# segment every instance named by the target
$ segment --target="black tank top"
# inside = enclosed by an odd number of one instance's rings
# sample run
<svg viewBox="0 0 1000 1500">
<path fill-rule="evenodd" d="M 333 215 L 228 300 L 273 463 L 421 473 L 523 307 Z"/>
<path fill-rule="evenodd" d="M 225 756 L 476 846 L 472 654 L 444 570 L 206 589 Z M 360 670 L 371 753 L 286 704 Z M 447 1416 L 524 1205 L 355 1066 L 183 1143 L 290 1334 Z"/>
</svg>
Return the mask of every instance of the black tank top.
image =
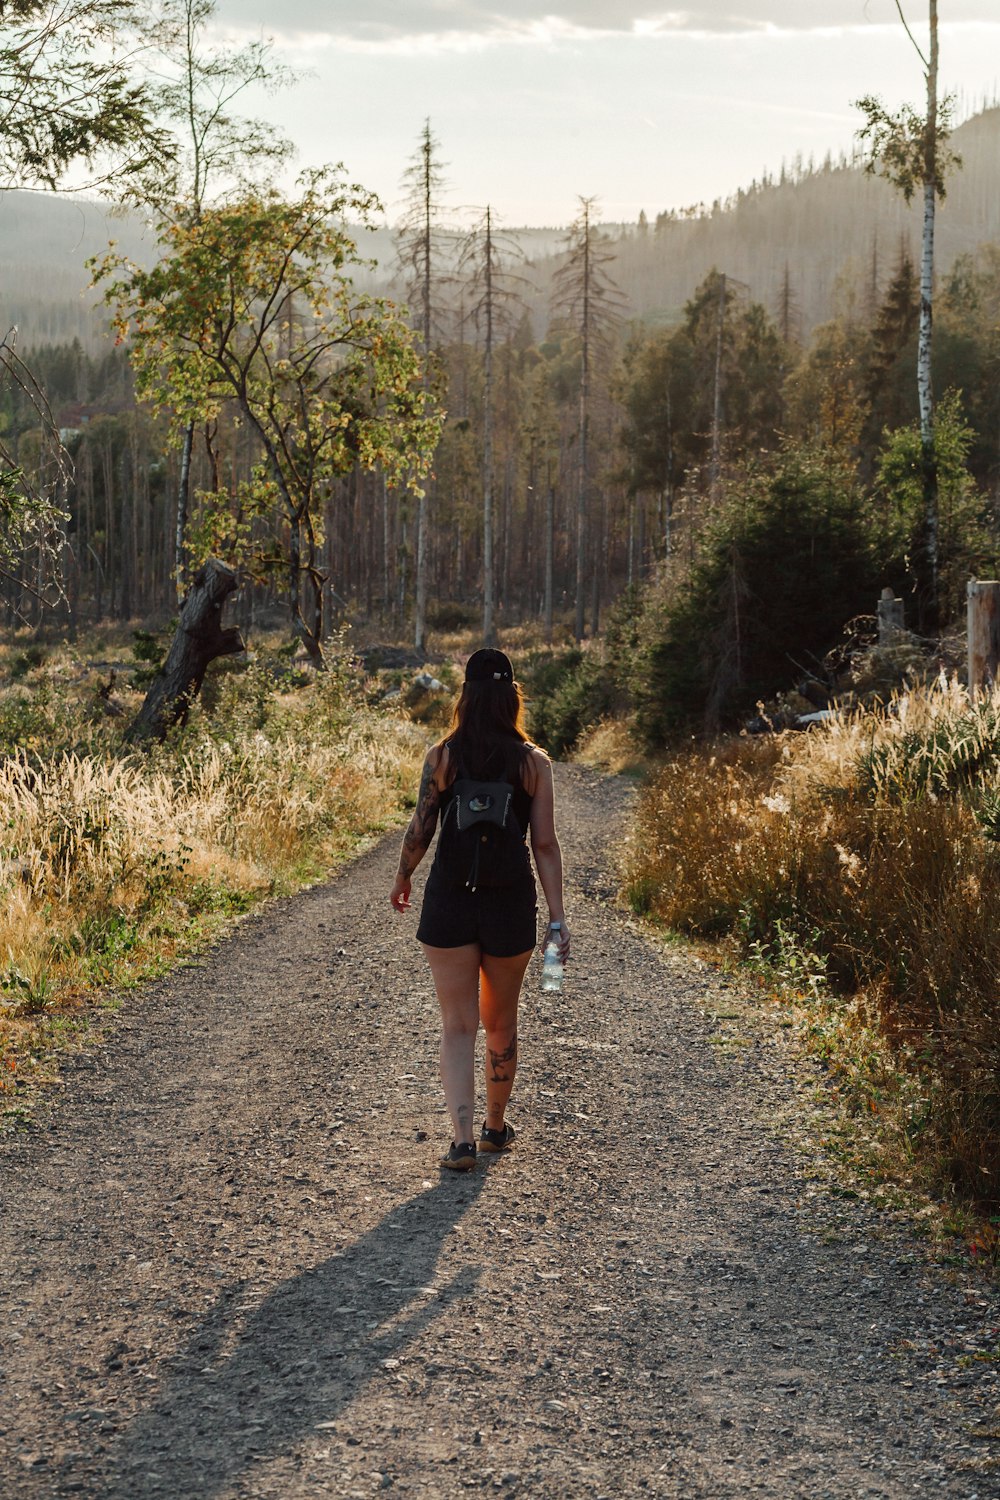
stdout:
<svg viewBox="0 0 1000 1500">
<path fill-rule="evenodd" d="M 490 889 L 526 884 L 532 881 L 530 858 L 526 842 L 531 816 L 532 799 L 519 778 L 514 787 L 511 802 L 512 817 L 504 834 L 494 828 L 482 834 L 482 843 L 489 843 L 491 852 L 482 851 L 477 835 L 470 840 L 467 833 L 460 833 L 452 809 L 455 798 L 454 782 L 460 779 L 482 780 L 466 776 L 464 766 L 455 758 L 455 778 L 442 794 L 439 806 L 440 822 L 433 869 L 439 878 L 455 886 Z M 449 760 L 453 753 L 449 745 Z"/>
</svg>

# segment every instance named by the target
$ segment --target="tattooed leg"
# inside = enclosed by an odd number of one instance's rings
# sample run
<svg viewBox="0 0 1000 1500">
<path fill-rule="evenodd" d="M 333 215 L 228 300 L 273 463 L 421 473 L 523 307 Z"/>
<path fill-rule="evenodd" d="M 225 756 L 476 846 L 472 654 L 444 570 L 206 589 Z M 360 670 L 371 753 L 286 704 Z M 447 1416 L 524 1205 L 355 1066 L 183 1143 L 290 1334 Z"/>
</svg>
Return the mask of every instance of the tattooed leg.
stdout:
<svg viewBox="0 0 1000 1500">
<path fill-rule="evenodd" d="M 500 1083 L 513 1081 L 513 1074 L 516 1069 L 517 1047 L 517 1037 L 516 1030 L 507 1047 L 501 1052 L 489 1046 L 489 1036 L 487 1043 L 487 1056 L 489 1068 L 488 1077 L 490 1082 Z"/>
</svg>

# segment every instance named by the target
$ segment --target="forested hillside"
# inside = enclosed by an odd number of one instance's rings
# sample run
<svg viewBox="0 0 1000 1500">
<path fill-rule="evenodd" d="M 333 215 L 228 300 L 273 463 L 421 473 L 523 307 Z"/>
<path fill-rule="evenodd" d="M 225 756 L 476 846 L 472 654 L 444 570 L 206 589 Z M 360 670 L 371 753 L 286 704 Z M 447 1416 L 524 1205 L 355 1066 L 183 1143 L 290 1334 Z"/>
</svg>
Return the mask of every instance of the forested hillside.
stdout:
<svg viewBox="0 0 1000 1500">
<path fill-rule="evenodd" d="M 796 162 L 737 193 L 733 199 L 686 213 L 658 215 L 645 227 L 627 229 L 619 243 L 616 276 L 637 316 L 676 323 L 691 289 L 714 266 L 745 284 L 751 297 L 779 317 L 785 308 L 791 331 L 803 338 L 834 313 L 839 282 L 845 277 L 872 300 L 904 248 L 914 257 L 919 244 L 920 220 L 917 202 L 908 206 L 883 178 L 867 174 L 861 166 L 829 158 L 818 166 Z M 950 176 L 938 220 L 938 267 L 944 273 L 959 256 L 1000 237 L 1000 107 L 984 111 L 954 131 L 953 143 L 964 164 Z"/>
<path fill-rule="evenodd" d="M 7 191 L 2 194 L 3 211 L 0 215 L 0 317 L 5 329 L 16 324 L 22 345 L 70 342 L 77 337 L 93 353 L 108 340 L 107 316 L 96 310 L 98 298 L 91 288 L 85 261 L 104 250 L 112 239 L 137 260 L 152 261 L 156 254 L 155 236 L 135 213 L 114 212 L 109 204 L 39 192 Z"/>
<path fill-rule="evenodd" d="M 745 285 L 752 297 L 776 314 L 782 307 L 801 338 L 832 314 L 843 277 L 872 294 L 899 259 L 901 246 L 913 254 L 919 238 L 919 209 L 905 204 L 884 180 L 866 174 L 860 165 L 830 159 L 818 164 L 792 162 L 726 201 L 660 213 L 654 203 L 640 224 L 601 226 L 617 248 L 616 280 L 626 295 L 630 315 L 655 322 L 677 323 L 693 287 L 715 266 Z M 17 323 L 24 341 L 35 344 L 79 339 L 91 351 L 103 340 L 106 320 L 90 288 L 84 262 L 113 241 L 142 264 L 155 258 L 155 238 L 135 213 L 114 213 L 99 203 L 35 193 L 6 192 L 0 227 L 0 256 L 5 267 L 0 302 L 6 324 Z M 983 111 L 957 129 L 953 140 L 964 166 L 952 174 L 939 219 L 939 268 L 945 272 L 958 256 L 1000 236 L 1000 106 Z M 566 231 L 555 228 L 508 228 L 527 260 L 525 299 L 531 309 L 535 335 L 544 333 L 552 277 L 559 263 Z M 363 253 L 378 265 L 358 272 L 357 285 L 405 298 L 393 230 L 383 226 L 362 236 Z"/>
</svg>

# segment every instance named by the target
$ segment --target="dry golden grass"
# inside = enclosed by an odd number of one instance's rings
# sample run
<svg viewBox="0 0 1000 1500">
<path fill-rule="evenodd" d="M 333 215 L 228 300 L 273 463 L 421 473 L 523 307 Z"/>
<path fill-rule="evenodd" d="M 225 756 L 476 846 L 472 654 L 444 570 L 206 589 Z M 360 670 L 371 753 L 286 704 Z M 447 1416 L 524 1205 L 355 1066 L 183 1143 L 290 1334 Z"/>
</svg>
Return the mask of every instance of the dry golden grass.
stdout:
<svg viewBox="0 0 1000 1500">
<path fill-rule="evenodd" d="M 37 747 L 0 761 L 0 819 L 4 828 L 0 865 L 0 1096 L 8 1095 L 72 1021 L 81 1000 L 103 985 L 120 986 L 161 970 L 263 897 L 297 887 L 331 870 L 368 835 L 390 826 L 413 796 L 428 734 L 408 721 L 368 708 L 335 677 L 284 694 L 251 672 L 224 684 L 215 718 L 203 713 L 177 743 L 144 756 L 105 747 L 40 753 Z M 91 729 L 77 702 L 61 701 L 63 716 L 74 721 L 77 740 L 87 744 Z"/>
<path fill-rule="evenodd" d="M 1000 754 L 1000 703 L 993 697 L 971 708 L 961 688 L 942 682 L 932 689 L 897 700 L 884 712 L 847 717 L 806 736 L 734 742 L 711 753 L 693 752 L 670 761 L 644 792 L 625 860 L 625 885 L 633 905 L 671 927 L 701 936 L 727 937 L 758 966 L 769 968 L 828 1012 L 818 1032 L 834 1053 L 850 1058 L 855 1080 L 869 1107 L 893 1119 L 899 1157 L 938 1192 L 956 1188 L 990 1206 L 1000 1201 L 1000 859 L 993 808 Z"/>
<path fill-rule="evenodd" d="M 644 774 L 648 765 L 647 759 L 626 721 L 611 718 L 603 719 L 584 733 L 573 754 L 573 761 L 609 774 L 636 776 Z"/>
<path fill-rule="evenodd" d="M 573 642 L 572 620 L 568 616 L 555 622 L 552 643 L 547 642 L 544 628 L 539 620 L 533 620 L 520 624 L 498 627 L 496 644 L 510 656 L 517 672 L 520 659 L 532 652 L 544 650 L 550 645 L 558 649 Z M 432 631 L 429 636 L 429 646 L 433 653 L 439 653 L 453 659 L 457 664 L 483 645 L 482 633 L 477 627 L 448 631 Z"/>
</svg>

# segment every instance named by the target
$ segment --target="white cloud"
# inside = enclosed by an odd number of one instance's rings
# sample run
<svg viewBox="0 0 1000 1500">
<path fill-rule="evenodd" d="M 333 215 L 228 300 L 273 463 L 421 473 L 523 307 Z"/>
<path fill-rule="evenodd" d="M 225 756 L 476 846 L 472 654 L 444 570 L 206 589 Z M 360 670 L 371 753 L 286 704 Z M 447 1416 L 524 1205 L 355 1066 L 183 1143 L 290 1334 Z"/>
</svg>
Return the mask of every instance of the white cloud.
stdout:
<svg viewBox="0 0 1000 1500">
<path fill-rule="evenodd" d="M 277 26 L 273 0 L 220 0 L 218 14 L 221 23 L 240 32 L 261 29 L 283 42 L 308 47 L 332 42 L 359 51 L 426 50 L 430 48 L 463 49 L 507 41 L 547 42 L 605 36 L 724 35 L 822 31 L 900 22 L 894 0 L 701 0 L 683 5 L 667 0 L 503 0 L 371 0 L 283 0 Z M 998 21 L 997 0 L 950 0 L 947 25 Z M 904 10 L 913 28 L 918 29 L 926 11 L 922 0 L 904 0 Z"/>
</svg>

